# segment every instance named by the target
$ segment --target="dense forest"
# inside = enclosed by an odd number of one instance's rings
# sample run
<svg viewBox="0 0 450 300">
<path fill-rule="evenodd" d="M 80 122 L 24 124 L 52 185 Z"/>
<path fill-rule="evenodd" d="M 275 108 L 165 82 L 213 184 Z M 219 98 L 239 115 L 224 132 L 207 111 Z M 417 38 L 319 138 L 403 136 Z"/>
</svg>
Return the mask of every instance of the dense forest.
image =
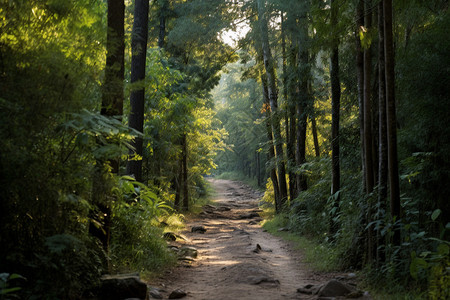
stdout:
<svg viewBox="0 0 450 300">
<path fill-rule="evenodd" d="M 374 286 L 413 290 L 425 299 L 445 299 L 450 297 L 450 201 L 450 154 L 449 103 L 450 54 L 448 0 L 134 0 L 77 0 L 0 0 L 0 299 L 78 299 L 89 296 L 102 274 L 132 271 L 157 273 L 176 262 L 162 237 L 166 226 L 181 226 L 185 215 L 199 205 L 207 193 L 206 176 L 225 176 L 250 182 L 266 191 L 260 205 L 273 211 L 275 220 L 295 234 L 314 240 L 335 253 L 337 269 L 362 270 Z"/>
</svg>

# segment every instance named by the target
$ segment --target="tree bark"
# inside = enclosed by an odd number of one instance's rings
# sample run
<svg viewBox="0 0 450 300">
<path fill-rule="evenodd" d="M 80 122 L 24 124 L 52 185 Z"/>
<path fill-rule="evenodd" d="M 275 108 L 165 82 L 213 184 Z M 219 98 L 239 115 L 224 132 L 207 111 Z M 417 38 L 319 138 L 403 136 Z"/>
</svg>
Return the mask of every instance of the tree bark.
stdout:
<svg viewBox="0 0 450 300">
<path fill-rule="evenodd" d="M 339 154 L 340 150 L 339 139 L 340 104 L 341 92 L 339 73 L 339 48 L 338 50 L 339 41 L 338 37 L 334 36 L 333 47 L 332 47 L 330 72 L 332 101 L 332 189 L 331 194 L 336 197 L 334 206 L 336 215 L 338 213 L 340 198 L 338 192 L 340 189 L 340 161 Z M 331 25 L 335 28 L 337 25 L 337 16 L 338 12 L 335 0 L 331 0 Z M 332 218 L 331 227 L 331 232 L 335 234 L 338 230 L 338 225 Z"/>
<path fill-rule="evenodd" d="M 311 115 L 310 119 L 311 119 L 312 130 L 314 146 L 315 151 L 315 155 L 316 157 L 320 157 L 320 150 L 318 138 L 317 127 L 316 120 L 314 115 Z"/>
<path fill-rule="evenodd" d="M 101 114 L 107 116 L 122 116 L 123 112 L 123 106 L 124 96 L 123 92 L 124 82 L 124 51 L 125 47 L 124 38 L 124 16 L 125 6 L 123 0 L 108 0 L 107 25 L 107 43 L 106 47 L 107 51 L 104 83 L 102 91 L 102 97 Z"/>
<path fill-rule="evenodd" d="M 149 0 L 136 0 L 135 4 L 134 19 L 132 33 L 132 51 L 131 74 L 131 84 L 138 84 L 143 83 L 145 76 L 146 58 L 148 34 L 148 24 Z M 145 89 L 141 84 L 138 88 L 134 87 L 131 92 L 130 98 L 131 110 L 129 118 L 129 127 L 143 133 Z M 136 150 L 130 152 L 130 158 L 127 164 L 127 174 L 133 175 L 137 181 L 142 182 L 142 159 L 138 158 L 138 156 L 142 157 L 143 153 L 143 141 L 141 137 L 137 137 L 132 144 Z"/>
<path fill-rule="evenodd" d="M 275 151 L 273 142 L 273 138 L 271 120 L 270 106 L 268 92 L 267 84 L 267 80 L 265 75 L 261 76 L 262 88 L 263 86 L 264 109 L 266 116 L 266 126 L 268 142 L 268 158 L 267 162 L 270 167 L 270 177 L 273 185 L 274 195 L 275 207 L 277 214 L 279 208 L 276 204 L 280 202 L 280 192 L 278 182 L 278 177 L 276 171 L 275 164 L 271 164 L 275 158 Z"/>
<path fill-rule="evenodd" d="M 309 44 L 308 27 L 308 21 L 307 17 L 309 10 L 309 1 L 306 1 L 299 17 L 298 43 L 299 75 L 299 96 L 296 105 L 297 129 L 296 138 L 297 136 L 296 157 L 297 168 L 300 168 L 306 161 L 306 136 L 308 112 L 308 106 L 311 98 L 308 83 L 310 79 L 309 53 L 308 48 Z M 298 192 L 307 190 L 307 183 L 306 176 L 300 173 L 297 177 L 297 188 Z"/>
<path fill-rule="evenodd" d="M 372 62 L 371 45 L 368 48 L 364 50 L 364 147 L 366 188 L 366 191 L 369 195 L 373 190 L 374 186 L 373 165 L 373 150 L 372 139 L 373 141 L 372 132 L 372 101 L 371 84 Z M 366 3 L 365 23 L 367 31 L 372 31 L 372 22 L 371 1 L 369 0 Z"/>
<path fill-rule="evenodd" d="M 360 131 L 361 155 L 361 166 L 363 177 L 363 189 L 366 190 L 366 179 L 364 141 L 364 56 L 362 48 L 359 34 L 362 29 L 364 25 L 364 0 L 359 0 L 357 7 L 356 18 L 357 29 L 355 33 L 356 45 L 356 68 L 357 72 L 358 92 L 359 111 Z"/>
<path fill-rule="evenodd" d="M 289 89 L 287 65 L 286 40 L 286 35 L 285 20 L 282 11 L 281 14 L 281 26 L 282 48 L 283 72 L 283 94 L 286 106 L 285 111 L 285 120 L 286 142 L 287 162 L 287 166 L 289 182 L 289 197 L 291 201 L 297 197 L 296 189 L 295 174 L 293 168 L 295 165 L 295 122 L 296 124 L 295 115 L 295 105 L 291 104 L 293 99 L 289 99 Z M 294 109 L 290 108 L 294 107 Z"/>
<path fill-rule="evenodd" d="M 392 0 L 383 0 L 384 10 L 384 32 L 385 38 L 384 42 L 385 60 L 386 87 L 387 119 L 388 151 L 388 167 L 390 194 L 390 201 L 391 219 L 397 221 L 400 217 L 401 212 L 400 199 L 400 194 L 398 168 L 397 137 L 395 95 L 394 49 L 393 42 L 393 19 Z M 401 239 L 400 232 L 397 228 L 394 232 L 394 236 L 393 241 L 394 245 L 400 245 Z"/>
<path fill-rule="evenodd" d="M 182 138 L 182 179 L 183 201 L 183 210 L 188 212 L 189 208 L 189 200 L 188 179 L 188 168 L 187 161 L 188 153 L 187 136 L 185 133 Z"/>
<path fill-rule="evenodd" d="M 387 175 L 388 170 L 387 151 L 387 131 L 386 108 L 386 98 L 385 75 L 385 64 L 384 41 L 384 19 L 383 2 L 380 2 L 378 6 L 378 18 L 379 40 L 378 49 L 379 47 L 379 117 L 379 152 L 378 150 L 379 157 L 378 164 L 379 162 L 378 175 L 378 218 L 382 217 L 386 210 L 387 192 Z M 377 235 L 377 261 L 379 265 L 384 259 L 384 253 L 380 246 L 384 245 L 380 230 L 378 228 Z"/>
<path fill-rule="evenodd" d="M 102 89 L 102 93 L 101 114 L 105 116 L 118 116 L 122 119 L 124 94 L 123 95 L 124 79 L 124 50 L 125 46 L 124 39 L 124 16 L 125 6 L 123 0 L 108 0 L 107 23 L 107 33 L 105 77 Z M 89 225 L 89 232 L 94 236 L 98 237 L 105 251 L 108 252 L 109 247 L 111 220 L 111 211 L 112 199 L 109 195 L 111 189 L 107 180 L 104 175 L 106 172 L 104 168 L 105 162 L 99 160 L 96 164 L 96 168 L 94 172 L 92 198 L 95 208 L 91 210 L 90 217 L 98 223 L 102 224 L 102 229 L 92 222 Z M 119 169 L 119 159 L 111 159 L 110 163 L 113 173 L 118 173 Z"/>
<path fill-rule="evenodd" d="M 167 10 L 168 0 L 164 0 L 164 1 L 159 11 L 159 19 L 160 23 L 159 26 L 158 45 L 159 48 L 164 48 L 165 44 L 166 26 Z"/>
<path fill-rule="evenodd" d="M 265 4 L 265 0 L 257 0 L 258 8 L 258 13 L 261 37 L 263 57 L 265 70 L 266 71 L 267 81 L 268 96 L 270 104 L 272 118 L 271 119 L 274 142 L 276 150 L 276 160 L 278 172 L 278 177 L 280 193 L 280 201 L 278 204 L 279 210 L 283 207 L 287 199 L 286 168 L 285 169 L 283 144 L 280 126 L 280 115 L 278 109 L 278 95 L 274 61 L 271 54 L 269 42 L 267 21 L 266 17 Z"/>
</svg>

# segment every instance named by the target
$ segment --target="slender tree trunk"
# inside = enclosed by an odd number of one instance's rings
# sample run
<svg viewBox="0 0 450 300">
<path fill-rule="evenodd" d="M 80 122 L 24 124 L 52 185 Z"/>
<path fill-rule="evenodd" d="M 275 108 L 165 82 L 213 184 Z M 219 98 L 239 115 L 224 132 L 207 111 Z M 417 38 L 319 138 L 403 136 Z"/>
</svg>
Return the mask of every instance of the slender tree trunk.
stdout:
<svg viewBox="0 0 450 300">
<path fill-rule="evenodd" d="M 286 106 L 285 117 L 286 144 L 287 160 L 287 166 L 289 182 L 289 196 L 291 201 L 296 198 L 297 194 L 296 192 L 295 173 L 293 172 L 293 168 L 295 164 L 295 137 L 294 130 L 292 130 L 292 124 L 295 130 L 295 109 L 293 110 L 291 109 L 292 105 L 292 99 L 289 99 L 289 95 L 287 63 L 286 44 L 286 35 L 285 22 L 283 12 L 281 12 L 281 20 L 282 24 L 281 28 L 282 44 L 283 75 L 283 93 Z"/>
<path fill-rule="evenodd" d="M 268 143 L 269 150 L 268 151 L 268 160 L 267 162 L 270 167 L 270 177 L 273 185 L 275 202 L 275 207 L 277 214 L 279 209 L 279 208 L 276 204 L 280 202 L 280 192 L 278 183 L 278 179 L 276 171 L 275 163 L 272 162 L 275 158 L 275 151 L 273 143 L 273 138 L 271 120 L 270 106 L 268 92 L 266 75 L 262 75 L 261 80 L 263 89 L 264 107 L 265 112 L 266 116 L 266 123 Z"/>
<path fill-rule="evenodd" d="M 371 87 L 372 60 L 371 47 L 364 50 L 364 137 L 365 163 L 365 167 L 366 175 L 365 173 L 366 183 L 366 191 L 368 194 L 372 192 L 374 187 L 373 165 L 372 142 L 372 102 Z M 370 11 L 371 7 L 371 0 L 366 0 L 365 24 L 368 31 L 372 31 L 372 12 Z"/>
<path fill-rule="evenodd" d="M 297 106 L 299 96 L 298 89 L 298 60 L 297 62 L 298 51 L 297 47 L 293 44 L 297 43 L 297 37 L 291 36 L 291 44 L 289 49 L 288 62 L 288 67 L 289 79 L 287 84 L 288 88 L 288 113 L 290 117 L 289 130 L 289 137 L 288 144 L 291 148 L 290 153 L 288 153 L 288 161 L 292 164 L 291 168 L 295 170 L 297 166 L 296 152 L 297 144 Z M 297 198 L 299 192 L 298 187 L 297 175 L 293 171 L 292 178 L 290 177 L 291 200 Z M 290 14 L 289 16 L 291 19 L 292 17 Z"/>
<path fill-rule="evenodd" d="M 379 152 L 378 185 L 379 186 L 378 193 L 378 218 L 382 218 L 384 213 L 382 212 L 386 211 L 387 191 L 387 173 L 388 169 L 387 150 L 387 131 L 386 108 L 386 97 L 385 76 L 384 31 L 384 19 L 383 2 L 380 1 L 378 8 L 379 44 L 378 46 L 379 50 L 379 123 Z M 377 235 L 377 261 L 379 265 L 384 259 L 384 253 L 380 246 L 384 245 L 380 230 L 378 228 Z"/>
<path fill-rule="evenodd" d="M 394 48 L 393 45 L 393 19 L 392 0 L 383 0 L 384 10 L 384 28 L 385 38 L 384 42 L 385 50 L 386 93 L 387 113 L 388 154 L 388 167 L 390 194 L 390 202 L 391 216 L 393 220 L 399 220 L 401 211 L 398 166 L 397 139 L 395 96 Z M 397 228 L 394 232 L 394 245 L 400 245 L 401 239 L 400 232 Z"/>
<path fill-rule="evenodd" d="M 261 165 L 260 156 L 260 151 L 257 151 L 256 154 L 256 169 L 257 183 L 258 187 L 260 187 L 262 186 L 261 169 L 260 163 Z"/>
<path fill-rule="evenodd" d="M 276 80 L 274 61 L 272 57 L 269 44 L 267 20 L 265 14 L 265 0 L 257 0 L 258 8 L 258 12 L 263 54 L 264 65 L 265 67 L 267 79 L 267 86 L 270 105 L 272 113 L 272 129 L 276 151 L 276 159 L 278 170 L 278 175 L 280 194 L 280 203 L 278 203 L 279 209 L 282 208 L 287 199 L 286 168 L 285 169 L 283 144 L 280 126 L 280 115 L 278 109 L 278 94 Z"/>
<path fill-rule="evenodd" d="M 148 24 L 149 0 L 135 0 L 135 8 L 132 35 L 132 50 L 131 73 L 131 83 L 136 84 L 143 83 L 145 76 L 146 58 L 148 34 Z M 131 92 L 130 98 L 131 110 L 129 118 L 129 127 L 143 133 L 144 114 L 145 90 L 143 86 L 139 86 L 138 88 L 134 87 Z M 137 158 L 137 156 L 143 157 L 143 139 L 138 137 L 132 142 L 136 152 L 130 152 L 130 158 L 127 164 L 127 174 L 133 175 L 137 181 L 142 182 L 142 160 Z"/>
<path fill-rule="evenodd" d="M 124 82 L 124 12 L 125 8 L 124 1 L 116 0 L 108 0 L 107 25 L 107 35 L 105 77 L 102 89 L 102 93 L 101 114 L 105 116 L 117 116 L 121 118 L 123 113 L 123 104 L 124 96 L 123 92 Z M 104 161 L 100 160 L 96 162 L 96 169 L 94 173 L 93 183 L 92 200 L 96 208 L 92 209 L 90 213 L 91 218 L 96 222 L 89 223 L 89 230 L 91 234 L 99 238 L 105 251 L 108 252 L 109 248 L 111 221 L 111 211 L 112 199 L 109 194 L 111 189 L 108 181 L 105 177 Z M 114 174 L 119 172 L 119 159 L 114 159 L 109 161 Z M 98 228 L 97 223 L 102 224 L 102 228 Z"/>
<path fill-rule="evenodd" d="M 315 151 L 315 155 L 316 157 L 320 157 L 320 150 L 318 138 L 317 127 L 316 120 L 314 115 L 311 115 L 310 119 L 311 119 L 312 130 L 314 146 Z"/>
<path fill-rule="evenodd" d="M 180 156 L 178 160 L 178 167 L 176 175 L 174 177 L 173 181 L 175 189 L 175 198 L 174 205 L 176 210 L 180 211 L 182 210 L 181 195 L 182 191 L 181 190 L 183 174 L 183 164 L 182 153 L 180 153 Z M 181 138 L 178 144 L 182 145 Z"/>
<path fill-rule="evenodd" d="M 296 104 L 297 128 L 297 140 L 296 155 L 297 167 L 300 168 L 306 161 L 306 135 L 308 111 L 308 105 L 311 98 L 308 86 L 308 82 L 310 78 L 309 53 L 308 49 L 309 45 L 308 26 L 309 1 L 306 1 L 299 17 L 298 44 L 299 74 L 299 98 Z M 297 177 L 297 188 L 298 192 L 307 190 L 307 183 L 306 176 L 300 173 Z"/>
<path fill-rule="evenodd" d="M 364 56 L 362 48 L 359 34 L 362 29 L 364 25 L 364 0 L 359 0 L 357 7 L 356 18 L 357 29 L 356 32 L 356 67 L 357 71 L 358 93 L 359 110 L 360 132 L 361 154 L 361 166 L 363 177 L 363 189 L 366 190 L 366 176 L 365 163 L 364 130 L 364 70 Z"/>
<path fill-rule="evenodd" d="M 339 41 L 338 37 L 334 37 L 334 39 L 331 56 L 331 66 L 330 71 L 332 102 L 332 189 L 331 194 L 335 195 L 335 203 L 336 213 L 338 212 L 340 199 L 338 192 L 340 189 L 340 161 L 339 154 L 340 150 L 339 139 L 340 104 L 341 91 L 339 73 L 339 48 L 338 50 Z M 331 0 L 331 25 L 335 28 L 337 25 L 337 19 L 338 9 L 334 0 Z M 331 221 L 331 232 L 335 233 L 339 230 L 337 222 Z"/>
<path fill-rule="evenodd" d="M 182 178 L 183 200 L 183 210 L 188 212 L 189 208 L 189 200 L 188 179 L 188 167 L 187 163 L 188 153 L 187 136 L 185 133 L 182 138 Z"/>
<path fill-rule="evenodd" d="M 164 0 L 163 3 L 160 8 L 159 13 L 159 22 L 160 20 L 159 28 L 158 43 L 158 47 L 162 49 L 165 45 L 166 25 L 167 10 L 168 0 Z"/>
</svg>

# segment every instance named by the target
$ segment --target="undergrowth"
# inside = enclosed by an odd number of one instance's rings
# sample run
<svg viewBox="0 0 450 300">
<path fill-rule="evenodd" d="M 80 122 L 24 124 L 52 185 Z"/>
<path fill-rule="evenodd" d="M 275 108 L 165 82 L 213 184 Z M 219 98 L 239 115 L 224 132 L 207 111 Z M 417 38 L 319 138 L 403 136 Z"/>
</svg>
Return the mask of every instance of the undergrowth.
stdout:
<svg viewBox="0 0 450 300">
<path fill-rule="evenodd" d="M 335 271 L 339 269 L 339 259 L 336 249 L 325 243 L 319 243 L 318 241 L 287 231 L 277 231 L 281 228 L 286 228 L 288 221 L 286 214 L 280 214 L 267 219 L 263 223 L 263 228 L 273 235 L 281 237 L 286 240 L 291 242 L 295 245 L 294 247 L 302 252 L 305 258 L 305 262 L 309 263 L 314 270 L 324 272 Z M 265 210 L 264 214 L 267 216 L 270 215 L 270 211 Z"/>
</svg>

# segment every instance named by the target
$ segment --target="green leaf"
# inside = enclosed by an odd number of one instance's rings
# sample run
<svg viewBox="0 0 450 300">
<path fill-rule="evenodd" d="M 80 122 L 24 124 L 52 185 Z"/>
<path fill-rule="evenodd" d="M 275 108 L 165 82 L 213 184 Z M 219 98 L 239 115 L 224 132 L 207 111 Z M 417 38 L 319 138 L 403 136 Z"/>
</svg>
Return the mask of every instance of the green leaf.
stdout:
<svg viewBox="0 0 450 300">
<path fill-rule="evenodd" d="M 437 247 L 437 251 L 439 255 L 449 255 L 450 250 L 449 252 L 450 247 L 448 245 L 444 244 L 441 244 Z"/>
<path fill-rule="evenodd" d="M 440 216 L 441 212 L 441 210 L 440 209 L 436 209 L 432 214 L 431 217 L 432 221 L 434 221 Z"/>
<path fill-rule="evenodd" d="M 8 288 L 0 290 L 0 294 L 3 295 L 11 293 L 17 291 L 21 290 L 21 288 L 19 287 L 15 287 L 11 288 Z"/>
</svg>

